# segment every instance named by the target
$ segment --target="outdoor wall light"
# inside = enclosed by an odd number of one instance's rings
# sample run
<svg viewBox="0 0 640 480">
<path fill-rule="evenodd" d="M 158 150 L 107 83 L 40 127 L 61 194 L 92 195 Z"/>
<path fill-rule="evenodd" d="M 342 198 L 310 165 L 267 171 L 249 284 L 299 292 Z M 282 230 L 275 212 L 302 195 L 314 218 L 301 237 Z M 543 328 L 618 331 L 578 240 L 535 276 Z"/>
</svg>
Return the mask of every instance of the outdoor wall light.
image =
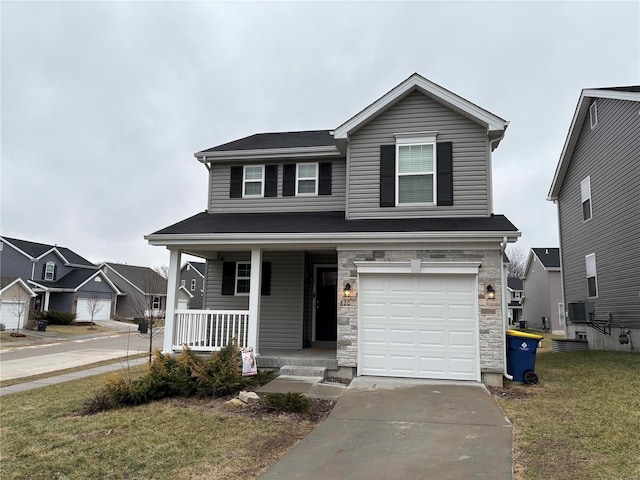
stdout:
<svg viewBox="0 0 640 480">
<path fill-rule="evenodd" d="M 352 293 L 350 283 L 346 283 L 343 290 L 343 293 L 345 297 L 350 297 Z"/>
<path fill-rule="evenodd" d="M 486 289 L 486 297 L 487 299 L 492 300 L 495 298 L 495 291 L 491 284 L 489 284 Z"/>
</svg>

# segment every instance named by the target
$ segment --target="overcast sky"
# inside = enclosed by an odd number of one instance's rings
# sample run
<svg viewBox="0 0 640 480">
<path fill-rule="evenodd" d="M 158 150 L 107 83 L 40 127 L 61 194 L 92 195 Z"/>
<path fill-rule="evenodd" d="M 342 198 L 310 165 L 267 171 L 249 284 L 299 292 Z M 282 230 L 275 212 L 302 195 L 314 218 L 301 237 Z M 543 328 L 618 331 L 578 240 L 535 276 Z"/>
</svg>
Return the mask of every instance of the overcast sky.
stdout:
<svg viewBox="0 0 640 480">
<path fill-rule="evenodd" d="M 335 128 L 415 72 L 511 122 L 506 135 L 493 157 L 494 213 L 503 213 L 522 231 L 521 248 L 558 246 L 556 208 L 545 199 L 582 88 L 640 84 L 640 2 L 234 2 L 1 2 L 1 233 L 7 236 L 68 247 L 92 261 L 112 261 L 151 266 L 169 264 L 167 249 L 148 246 L 143 236 L 206 209 L 207 171 L 193 156 L 194 152 L 255 133 Z"/>
</svg>

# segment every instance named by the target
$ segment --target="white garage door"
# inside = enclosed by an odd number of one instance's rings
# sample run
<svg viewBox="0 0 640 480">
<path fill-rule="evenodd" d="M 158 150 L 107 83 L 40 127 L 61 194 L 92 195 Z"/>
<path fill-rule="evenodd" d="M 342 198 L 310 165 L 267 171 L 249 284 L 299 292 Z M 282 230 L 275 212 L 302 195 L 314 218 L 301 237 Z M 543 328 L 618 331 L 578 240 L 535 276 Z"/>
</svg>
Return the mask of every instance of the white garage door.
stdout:
<svg viewBox="0 0 640 480">
<path fill-rule="evenodd" d="M 19 302 L 3 301 L 0 306 L 0 323 L 4 324 L 7 330 L 20 328 L 24 328 L 24 318 L 26 310 L 28 310 L 28 306 L 23 302 Z M 22 313 L 23 317 L 22 321 L 19 322 L 19 313 Z"/>
<path fill-rule="evenodd" d="M 93 317 L 94 321 L 99 320 L 109 320 L 111 316 L 111 301 L 108 299 L 99 299 L 97 307 Z M 89 299 L 83 298 L 78 299 L 76 314 L 76 321 L 91 321 L 91 315 L 89 307 Z"/>
<path fill-rule="evenodd" d="M 360 357 L 359 374 L 368 375 L 480 381 L 476 296 L 477 284 L 474 275 L 415 275 L 368 274 L 360 276 Z"/>
</svg>

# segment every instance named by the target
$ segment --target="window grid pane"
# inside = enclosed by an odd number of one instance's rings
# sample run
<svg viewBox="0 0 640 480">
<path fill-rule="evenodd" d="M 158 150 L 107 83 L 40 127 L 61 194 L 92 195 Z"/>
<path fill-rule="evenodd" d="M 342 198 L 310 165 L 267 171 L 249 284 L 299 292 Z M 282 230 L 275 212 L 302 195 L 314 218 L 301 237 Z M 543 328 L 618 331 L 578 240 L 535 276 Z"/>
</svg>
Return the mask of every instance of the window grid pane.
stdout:
<svg viewBox="0 0 640 480">
<path fill-rule="evenodd" d="M 433 145 L 429 144 L 430 145 L 413 145 L 399 146 L 399 154 L 398 173 L 400 174 L 411 173 L 433 173 Z"/>
<path fill-rule="evenodd" d="M 262 190 L 262 186 L 261 182 L 248 182 L 246 183 L 245 184 L 245 195 L 260 195 Z"/>
<path fill-rule="evenodd" d="M 262 167 L 246 167 L 245 170 L 245 180 L 249 181 L 250 180 L 262 180 Z"/>
<path fill-rule="evenodd" d="M 298 179 L 316 179 L 316 165 L 314 164 L 305 165 L 301 163 L 298 167 Z"/>
<path fill-rule="evenodd" d="M 298 193 L 315 193 L 315 180 L 300 180 L 298 184 Z"/>
<path fill-rule="evenodd" d="M 433 175 L 412 175 L 410 176 L 403 176 L 399 177 L 399 190 L 398 203 L 424 203 L 433 201 Z"/>
</svg>

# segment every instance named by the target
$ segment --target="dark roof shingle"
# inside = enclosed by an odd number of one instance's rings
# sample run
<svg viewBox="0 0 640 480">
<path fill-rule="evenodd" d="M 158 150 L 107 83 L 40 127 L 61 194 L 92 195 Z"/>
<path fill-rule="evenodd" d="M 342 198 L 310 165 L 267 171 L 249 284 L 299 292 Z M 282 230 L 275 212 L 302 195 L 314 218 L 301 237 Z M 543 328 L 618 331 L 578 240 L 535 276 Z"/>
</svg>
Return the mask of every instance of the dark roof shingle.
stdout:
<svg viewBox="0 0 640 480">
<path fill-rule="evenodd" d="M 559 248 L 532 248 L 533 251 L 542 263 L 545 268 L 559 268 L 560 266 Z"/>
<path fill-rule="evenodd" d="M 64 256 L 69 263 L 84 266 L 95 267 L 95 265 L 71 250 L 67 248 L 56 245 L 51 245 L 6 237 L 2 237 L 13 245 L 33 258 L 37 258 L 51 249 L 56 248 L 60 254 Z"/>
<path fill-rule="evenodd" d="M 245 150 L 253 150 L 308 147 L 325 146 L 335 146 L 335 141 L 331 131 L 325 130 L 318 130 L 316 131 L 282 132 L 280 133 L 259 133 L 201 151 L 204 152 L 221 152 Z"/>
</svg>

